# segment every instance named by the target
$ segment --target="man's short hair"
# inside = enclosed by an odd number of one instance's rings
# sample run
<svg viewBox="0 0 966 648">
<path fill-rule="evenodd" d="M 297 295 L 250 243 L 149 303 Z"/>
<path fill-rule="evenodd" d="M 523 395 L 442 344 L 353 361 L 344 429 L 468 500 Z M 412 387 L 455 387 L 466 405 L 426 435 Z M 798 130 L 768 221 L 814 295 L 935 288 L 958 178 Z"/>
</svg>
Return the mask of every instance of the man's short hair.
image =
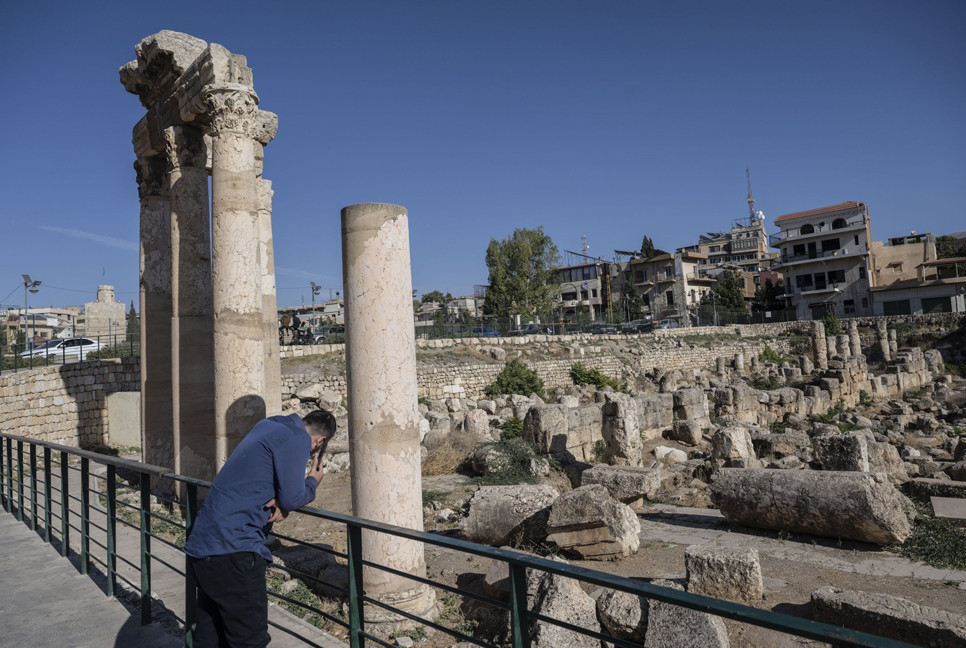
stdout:
<svg viewBox="0 0 966 648">
<path fill-rule="evenodd" d="M 315 436 L 325 436 L 328 440 L 335 434 L 336 428 L 336 422 L 334 417 L 328 410 L 320 409 L 311 412 L 302 419 L 310 435 Z"/>
</svg>

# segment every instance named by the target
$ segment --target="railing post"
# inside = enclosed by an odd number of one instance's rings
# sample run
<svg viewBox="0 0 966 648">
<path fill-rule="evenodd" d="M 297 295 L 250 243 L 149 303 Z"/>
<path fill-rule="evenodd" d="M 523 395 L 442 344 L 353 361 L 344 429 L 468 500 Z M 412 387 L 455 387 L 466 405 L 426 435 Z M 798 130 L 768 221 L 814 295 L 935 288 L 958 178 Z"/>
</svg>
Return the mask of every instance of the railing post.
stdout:
<svg viewBox="0 0 966 648">
<path fill-rule="evenodd" d="M 69 554 L 69 517 L 70 513 L 69 504 L 69 464 L 67 451 L 60 451 L 60 468 L 61 530 L 61 555 L 66 558 Z"/>
<path fill-rule="evenodd" d="M 10 483 L 9 479 L 11 470 L 10 451 L 9 447 L 10 439 L 6 439 L 0 438 L 0 471 L 4 472 L 0 478 L 0 497 L 2 500 L 3 507 L 6 512 L 10 512 L 11 508 L 10 495 Z"/>
<path fill-rule="evenodd" d="M 86 457 L 81 457 L 81 475 L 80 479 L 81 493 L 81 522 L 80 526 L 81 532 L 81 549 L 80 562 L 81 574 L 87 575 L 89 566 L 89 524 L 90 502 L 89 475 L 89 459 Z"/>
<path fill-rule="evenodd" d="M 44 518 L 43 518 L 45 542 L 50 543 L 52 535 L 50 527 L 52 518 L 51 511 L 52 500 L 51 495 L 52 476 L 51 475 L 52 462 L 51 457 L 51 449 L 48 447 L 44 447 L 43 463 L 44 467 Z"/>
<path fill-rule="evenodd" d="M 106 516 L 107 550 L 106 560 L 107 576 L 107 595 L 113 597 L 116 593 L 116 467 L 112 464 L 107 464 L 107 507 Z"/>
<path fill-rule="evenodd" d="M 193 648 L 194 642 L 194 633 L 197 622 L 197 610 L 196 587 L 186 554 L 185 562 L 185 648 Z M 197 512 L 197 485 L 187 483 L 185 490 L 185 516 L 186 538 L 190 536 Z"/>
<path fill-rule="evenodd" d="M 349 523 L 346 528 L 347 538 L 348 574 L 349 638 L 350 648 L 364 648 L 364 636 L 365 626 L 364 622 L 363 577 L 361 527 Z"/>
<path fill-rule="evenodd" d="M 140 476 L 140 522 L 139 529 L 140 533 L 141 581 L 140 603 L 141 609 L 141 625 L 148 625 L 151 621 L 151 567 L 150 552 L 151 548 L 150 541 L 151 520 L 150 513 L 150 475 L 142 472 Z"/>
<path fill-rule="evenodd" d="M 511 641 L 514 648 L 529 648 L 530 644 L 527 618 L 528 610 L 526 567 L 512 562 L 509 566 L 510 584 Z"/>
<path fill-rule="evenodd" d="M 23 522 L 24 495 L 23 470 L 24 466 L 23 455 L 23 441 L 18 439 L 17 446 L 17 489 L 18 493 L 17 498 L 17 505 L 18 509 L 17 514 L 18 521 Z"/>
<path fill-rule="evenodd" d="M 36 531 L 38 518 L 37 511 L 38 500 L 37 491 L 37 458 L 36 445 L 33 443 L 29 443 L 29 459 L 30 467 L 31 501 L 30 526 L 31 530 Z"/>
</svg>

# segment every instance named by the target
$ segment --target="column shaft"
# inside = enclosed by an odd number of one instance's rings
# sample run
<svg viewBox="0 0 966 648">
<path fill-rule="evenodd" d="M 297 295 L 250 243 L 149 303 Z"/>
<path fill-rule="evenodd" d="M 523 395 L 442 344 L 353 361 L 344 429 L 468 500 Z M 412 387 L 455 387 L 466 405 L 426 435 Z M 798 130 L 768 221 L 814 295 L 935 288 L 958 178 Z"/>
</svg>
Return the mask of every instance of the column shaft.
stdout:
<svg viewBox="0 0 966 648">
<path fill-rule="evenodd" d="M 270 180 L 258 179 L 259 219 L 259 257 L 261 262 L 262 286 L 262 308 L 264 331 L 263 335 L 265 366 L 265 402 L 266 412 L 271 415 L 281 413 L 282 408 L 281 397 L 282 385 L 281 381 L 280 350 L 278 335 L 278 316 L 271 213 L 273 193 Z"/>
<path fill-rule="evenodd" d="M 258 200 L 255 166 L 255 143 L 250 134 L 257 100 L 252 90 L 244 86 L 228 84 L 212 87 L 207 96 L 211 119 L 212 163 L 212 253 L 214 336 L 215 468 L 219 469 L 231 452 L 253 425 L 265 416 L 265 368 L 263 342 L 262 279 L 259 255 Z"/>
<path fill-rule="evenodd" d="M 422 529 L 421 458 L 415 358 L 415 340 L 411 301 L 412 289 L 408 232 L 408 215 L 405 208 L 387 204 L 359 204 L 342 209 L 343 267 L 345 304 L 347 380 L 352 497 L 354 515 L 414 529 Z M 368 568 L 364 570 L 365 592 L 424 618 L 433 614 L 435 597 L 431 589 L 379 570 Z M 363 532 L 363 556 L 368 560 L 419 576 L 426 574 L 422 544 L 383 534 Z M 379 608 L 366 608 L 366 618 L 391 624 L 400 621 Z"/>
</svg>

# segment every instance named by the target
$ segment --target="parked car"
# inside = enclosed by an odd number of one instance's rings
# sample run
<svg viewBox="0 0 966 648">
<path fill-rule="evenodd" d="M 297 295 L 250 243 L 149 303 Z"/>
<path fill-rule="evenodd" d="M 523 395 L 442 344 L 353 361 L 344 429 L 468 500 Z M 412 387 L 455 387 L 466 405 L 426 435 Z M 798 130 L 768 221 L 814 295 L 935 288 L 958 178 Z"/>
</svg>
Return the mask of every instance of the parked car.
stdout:
<svg viewBox="0 0 966 648">
<path fill-rule="evenodd" d="M 499 336 L 499 332 L 492 328 L 484 326 L 480 327 L 475 327 L 471 329 L 470 334 L 476 337 L 494 337 Z"/>
<path fill-rule="evenodd" d="M 315 344 L 320 344 L 339 343 L 344 341 L 345 329 L 344 324 L 328 324 L 313 330 Z"/>
<path fill-rule="evenodd" d="M 518 329 L 511 330 L 507 335 L 514 336 L 521 336 L 537 334 L 553 334 L 553 328 L 547 325 L 542 324 L 530 323 Z"/>
<path fill-rule="evenodd" d="M 628 334 L 650 332 L 654 327 L 654 323 L 652 320 L 642 319 L 637 319 L 620 325 L 620 332 Z"/>
<path fill-rule="evenodd" d="M 653 325 L 655 330 L 668 329 L 680 328 L 679 322 L 669 319 L 664 320 L 660 320 L 657 324 Z"/>
<path fill-rule="evenodd" d="M 615 334 L 618 332 L 617 328 L 612 325 L 604 323 L 601 323 L 592 325 L 590 332 L 593 334 Z"/>
<path fill-rule="evenodd" d="M 69 338 L 49 341 L 45 344 L 23 352 L 18 355 L 22 357 L 47 357 L 56 358 L 67 357 L 81 359 L 85 359 L 88 353 L 97 352 L 109 345 L 86 338 Z"/>
</svg>

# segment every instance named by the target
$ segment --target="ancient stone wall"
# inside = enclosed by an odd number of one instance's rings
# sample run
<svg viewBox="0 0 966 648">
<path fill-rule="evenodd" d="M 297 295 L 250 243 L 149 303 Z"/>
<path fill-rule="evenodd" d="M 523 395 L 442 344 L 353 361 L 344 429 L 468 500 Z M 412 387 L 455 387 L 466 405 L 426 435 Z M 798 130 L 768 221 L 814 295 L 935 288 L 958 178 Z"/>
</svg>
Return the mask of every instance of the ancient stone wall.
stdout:
<svg viewBox="0 0 966 648">
<path fill-rule="evenodd" d="M 105 442 L 107 438 L 108 422 L 107 396 L 112 393 L 136 391 L 140 389 L 139 358 L 127 358 L 120 360 L 105 360 L 46 367 L 6 373 L 0 377 L 0 428 L 5 432 L 74 447 Z"/>
</svg>

